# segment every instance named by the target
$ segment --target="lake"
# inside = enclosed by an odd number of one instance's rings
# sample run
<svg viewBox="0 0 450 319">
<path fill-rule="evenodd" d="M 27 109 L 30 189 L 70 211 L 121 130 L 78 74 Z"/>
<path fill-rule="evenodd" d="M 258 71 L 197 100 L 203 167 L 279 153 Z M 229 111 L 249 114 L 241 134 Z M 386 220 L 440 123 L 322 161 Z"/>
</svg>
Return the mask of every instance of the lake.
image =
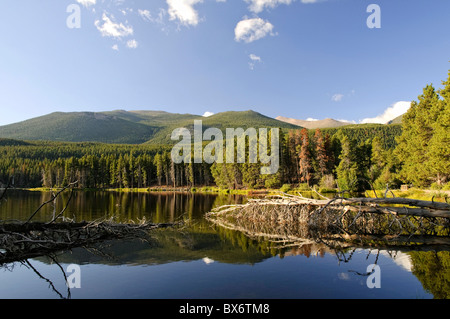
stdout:
<svg viewBox="0 0 450 319">
<path fill-rule="evenodd" d="M 220 205 L 246 202 L 246 196 L 230 195 L 178 193 L 134 193 L 130 192 L 76 191 L 63 216 L 78 221 L 87 221 L 113 218 L 121 222 L 146 220 L 156 223 L 170 223 L 182 220 L 187 221 L 186 227 L 161 229 L 150 232 L 149 240 L 115 240 L 99 243 L 94 246 L 63 251 L 52 257 L 44 256 L 0 265 L 0 299 L 31 298 L 56 299 L 64 298 L 83 299 L 300 299 L 388 299 L 394 298 L 411 299 L 447 299 L 450 295 L 450 262 L 449 247 L 415 249 L 407 247 L 391 250 L 375 247 L 349 247 L 339 252 L 319 243 L 280 248 L 269 245 L 266 241 L 248 237 L 239 232 L 225 229 L 208 222 L 203 215 Z M 50 193 L 46 192 L 10 190 L 0 204 L 0 220 L 26 220 L 39 205 L 50 198 Z M 33 218 L 37 221 L 48 221 L 65 206 L 69 194 L 63 193 L 54 204 L 47 205 Z M 65 277 L 75 279 L 79 285 L 69 288 Z M 70 277 L 76 273 L 79 277 Z"/>
</svg>

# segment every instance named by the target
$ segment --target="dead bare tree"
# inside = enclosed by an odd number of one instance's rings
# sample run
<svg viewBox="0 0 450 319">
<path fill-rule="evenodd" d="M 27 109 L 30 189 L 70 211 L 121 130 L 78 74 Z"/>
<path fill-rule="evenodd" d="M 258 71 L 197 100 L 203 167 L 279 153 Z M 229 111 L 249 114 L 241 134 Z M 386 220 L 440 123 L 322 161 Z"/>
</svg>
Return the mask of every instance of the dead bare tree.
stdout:
<svg viewBox="0 0 450 319">
<path fill-rule="evenodd" d="M 0 202 L 4 198 L 7 191 L 10 187 L 12 187 L 14 180 L 13 176 L 12 178 L 11 176 L 8 181 L 8 182 L 3 190 L 2 194 L 0 196 Z"/>
<path fill-rule="evenodd" d="M 55 217 L 48 223 L 50 223 L 54 222 L 58 217 L 62 215 L 67 208 L 68 205 L 71 199 L 73 194 L 74 186 L 78 184 L 78 181 L 76 181 L 71 183 L 64 187 L 56 193 L 52 193 L 52 194 L 51 198 L 47 201 L 42 203 L 28 219 L 25 224 L 30 222 L 37 213 L 45 206 L 50 203 L 55 201 L 61 193 L 63 193 L 66 189 L 71 188 L 71 191 L 70 196 L 66 205 L 64 209 Z"/>
</svg>

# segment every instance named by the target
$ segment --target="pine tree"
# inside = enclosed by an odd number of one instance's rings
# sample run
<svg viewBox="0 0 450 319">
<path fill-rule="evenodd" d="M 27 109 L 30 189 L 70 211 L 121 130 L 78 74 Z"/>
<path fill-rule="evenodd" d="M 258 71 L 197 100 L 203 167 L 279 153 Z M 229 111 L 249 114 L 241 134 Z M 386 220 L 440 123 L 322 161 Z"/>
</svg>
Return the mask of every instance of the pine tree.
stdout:
<svg viewBox="0 0 450 319">
<path fill-rule="evenodd" d="M 328 159 L 325 142 L 324 138 L 320 129 L 316 129 L 314 137 L 315 151 L 316 169 L 317 174 L 316 179 L 319 180 L 328 173 Z"/>
<path fill-rule="evenodd" d="M 423 89 L 423 94 L 418 97 L 418 102 L 414 101 L 411 103 L 411 107 L 403 117 L 403 130 L 402 134 L 398 139 L 398 146 L 395 151 L 402 164 L 401 175 L 404 180 L 411 182 L 418 186 L 425 186 L 429 184 L 430 180 L 430 169 L 429 152 L 428 147 L 434 133 L 434 124 L 442 110 L 443 103 L 439 99 L 439 97 L 435 89 L 432 85 L 428 85 Z"/>
<path fill-rule="evenodd" d="M 344 135 L 341 140 L 341 144 L 342 150 L 340 156 L 339 155 L 340 162 L 336 170 L 337 175 L 337 179 L 338 185 L 341 191 L 352 191 L 356 190 L 358 178 L 357 173 L 358 169 L 357 164 L 355 160 L 354 151 L 356 147 L 354 141 L 349 139 L 348 137 Z"/>
<path fill-rule="evenodd" d="M 354 161 L 357 167 L 357 178 L 355 188 L 359 191 L 363 191 L 371 188 L 369 174 L 371 166 L 372 146 L 372 142 L 370 138 L 365 141 L 359 143 L 354 150 Z"/>
<path fill-rule="evenodd" d="M 135 160 L 134 155 L 132 150 L 129 155 L 128 163 L 129 181 L 129 186 L 130 188 L 134 188 L 135 186 L 134 177 L 135 179 Z"/>
<path fill-rule="evenodd" d="M 42 183 L 43 187 L 51 188 L 53 186 L 52 183 L 52 173 L 51 169 L 50 164 L 46 164 L 42 171 Z"/>
<path fill-rule="evenodd" d="M 428 166 L 430 173 L 434 175 L 433 179 L 435 179 L 436 183 L 440 185 L 446 182 L 450 179 L 450 71 L 447 81 L 443 82 L 444 88 L 438 92 L 444 98 L 440 103 L 441 105 L 437 108 L 439 112 L 435 121 L 432 125 L 433 131 L 433 135 L 429 143 L 428 155 L 429 159 Z"/>
<path fill-rule="evenodd" d="M 288 171 L 288 179 L 289 183 L 293 183 L 300 182 L 299 163 L 299 158 L 298 153 L 299 155 L 300 139 L 300 130 L 290 130 L 288 134 L 287 141 L 287 145 L 286 145 L 288 157 L 288 162 L 290 163 Z"/>
<path fill-rule="evenodd" d="M 115 159 L 111 159 L 110 161 L 109 172 L 110 178 L 109 185 L 113 187 L 117 187 L 117 183 L 116 168 L 116 163 Z"/>
<path fill-rule="evenodd" d="M 186 165 L 186 174 L 187 180 L 189 184 L 190 187 L 194 187 L 195 185 L 195 169 L 193 161 L 192 161 L 187 164 Z"/>
<path fill-rule="evenodd" d="M 300 174 L 301 182 L 306 182 L 310 187 L 310 182 L 313 176 L 312 167 L 312 162 L 311 155 L 309 147 L 309 138 L 307 129 L 301 129 L 301 142 L 299 158 L 299 170 Z"/>
<path fill-rule="evenodd" d="M 162 157 L 160 153 L 157 153 L 154 158 L 154 165 L 156 168 L 156 175 L 158 184 L 160 187 L 162 183 L 163 171 L 163 162 Z"/>
<path fill-rule="evenodd" d="M 125 163 L 124 156 L 120 155 L 117 161 L 116 172 L 115 170 L 116 180 L 117 184 L 119 188 L 129 187 L 128 174 Z"/>
<path fill-rule="evenodd" d="M 381 141 L 381 139 L 377 136 L 373 138 L 371 147 L 372 147 L 371 161 L 371 165 L 369 169 L 369 178 L 371 182 L 374 182 L 380 175 L 386 164 L 386 152 L 383 147 Z"/>
<path fill-rule="evenodd" d="M 385 189 L 388 184 L 390 188 L 399 188 L 402 183 L 398 177 L 399 163 L 398 158 L 394 154 L 394 149 L 387 149 L 384 153 L 385 160 L 385 164 L 380 173 L 378 177 L 373 184 L 376 189 Z"/>
<path fill-rule="evenodd" d="M 333 150 L 333 142 L 331 137 L 330 134 L 326 133 L 324 141 L 324 146 L 326 154 L 326 162 L 327 170 L 328 174 L 332 174 L 335 167 L 335 156 Z"/>
<path fill-rule="evenodd" d="M 260 174 L 260 169 L 261 165 L 258 163 L 244 163 L 246 164 L 241 164 L 242 178 L 242 182 L 244 187 L 251 189 L 257 188 L 262 186 L 262 180 Z"/>
<path fill-rule="evenodd" d="M 162 155 L 162 163 L 163 171 L 165 178 L 165 185 L 169 185 L 170 183 L 169 178 L 170 180 L 170 169 L 171 157 L 169 153 L 170 152 L 164 151 Z"/>
</svg>

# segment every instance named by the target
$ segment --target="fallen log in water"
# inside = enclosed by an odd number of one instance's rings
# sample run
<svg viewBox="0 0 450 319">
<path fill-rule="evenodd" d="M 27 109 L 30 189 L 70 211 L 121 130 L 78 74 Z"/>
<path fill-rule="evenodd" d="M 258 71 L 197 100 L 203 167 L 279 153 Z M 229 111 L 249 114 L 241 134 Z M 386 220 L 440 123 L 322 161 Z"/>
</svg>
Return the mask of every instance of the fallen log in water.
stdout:
<svg viewBox="0 0 450 319">
<path fill-rule="evenodd" d="M 284 194 L 282 195 L 276 195 L 263 199 L 250 200 L 249 204 L 256 202 L 260 205 L 300 205 L 302 204 L 314 206 L 331 207 L 345 207 L 346 209 L 356 211 L 363 210 L 368 213 L 395 213 L 401 215 L 410 215 L 428 217 L 435 217 L 450 218 L 450 204 L 442 202 L 428 201 L 405 198 L 348 198 L 338 197 L 331 199 L 327 199 L 321 200 L 306 198 L 302 196 Z M 391 206 L 393 205 L 402 205 L 401 207 Z"/>
<path fill-rule="evenodd" d="M 137 223 L 115 223 L 111 220 L 106 221 L 80 222 L 43 223 L 39 222 L 27 223 L 10 223 L 0 224 L 0 264 L 2 264 L 57 252 L 90 245 L 108 240 L 117 239 L 124 239 L 145 238 L 151 230 L 173 226 L 176 224 L 154 224 L 145 222 Z"/>
<path fill-rule="evenodd" d="M 450 205 L 445 203 L 404 198 L 337 198 L 320 200 L 285 194 L 281 194 L 258 199 L 250 199 L 248 203 L 237 205 L 226 205 L 214 209 L 206 215 L 207 219 L 219 226 L 243 232 L 248 236 L 263 237 L 269 240 L 281 240 L 304 243 L 309 239 L 318 241 L 331 240 L 341 240 L 345 241 L 366 240 L 370 238 L 376 238 L 392 242 L 396 238 L 398 243 L 406 243 L 405 238 L 413 240 L 419 238 L 438 236 L 443 240 L 429 242 L 449 243 L 448 239 L 450 234 Z"/>
<path fill-rule="evenodd" d="M 164 224 L 153 224 L 145 221 L 145 219 L 137 223 L 133 222 L 127 223 L 117 223 L 112 220 L 90 221 L 77 222 L 69 221 L 62 216 L 67 208 L 74 191 L 73 187 L 78 183 L 74 182 L 69 184 L 55 193 L 52 193 L 50 199 L 42 203 L 30 216 L 26 221 L 0 221 L 0 265 L 7 263 L 39 256 L 48 255 L 60 251 L 67 250 L 78 247 L 87 246 L 107 240 L 118 239 L 123 239 L 146 238 L 150 230 L 178 225 L 180 223 Z M 33 222 L 32 220 L 41 209 L 46 205 L 55 201 L 61 193 L 68 189 L 71 189 L 69 198 L 60 213 L 53 216 L 49 222 Z M 4 197 L 5 190 L 0 197 Z"/>
</svg>

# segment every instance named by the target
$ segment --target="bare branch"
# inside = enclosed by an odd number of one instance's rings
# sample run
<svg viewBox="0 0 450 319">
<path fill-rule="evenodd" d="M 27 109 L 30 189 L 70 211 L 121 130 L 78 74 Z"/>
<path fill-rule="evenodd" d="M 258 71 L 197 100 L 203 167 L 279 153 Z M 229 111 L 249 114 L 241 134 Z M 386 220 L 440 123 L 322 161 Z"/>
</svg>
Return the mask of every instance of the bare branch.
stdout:
<svg viewBox="0 0 450 319">
<path fill-rule="evenodd" d="M 42 203 L 38 208 L 29 218 L 25 223 L 29 223 L 34 216 L 46 205 L 52 202 L 63 192 L 70 187 L 72 187 L 78 183 L 78 181 L 76 181 L 69 184 L 60 190 L 55 194 L 52 194 L 51 198 L 47 201 Z"/>
</svg>

